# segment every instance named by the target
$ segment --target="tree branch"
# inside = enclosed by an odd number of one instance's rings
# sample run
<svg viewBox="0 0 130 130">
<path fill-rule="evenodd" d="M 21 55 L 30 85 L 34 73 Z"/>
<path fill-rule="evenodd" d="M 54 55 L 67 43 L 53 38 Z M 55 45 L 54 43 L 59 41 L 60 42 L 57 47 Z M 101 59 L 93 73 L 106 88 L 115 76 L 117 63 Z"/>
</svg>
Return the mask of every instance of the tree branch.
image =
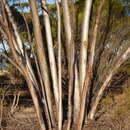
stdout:
<svg viewBox="0 0 130 130">
<path fill-rule="evenodd" d="M 112 78 L 113 78 L 114 75 L 122 64 L 128 59 L 128 55 L 130 52 L 130 48 L 128 48 L 122 56 L 118 57 L 119 60 L 118 60 L 114 66 L 115 67 L 111 70 L 106 78 L 106 79 L 101 87 L 95 100 L 92 106 L 91 110 L 89 114 L 89 117 L 92 121 L 94 119 L 95 113 L 98 105 L 102 97 L 103 93 L 106 88 L 110 83 Z"/>
</svg>

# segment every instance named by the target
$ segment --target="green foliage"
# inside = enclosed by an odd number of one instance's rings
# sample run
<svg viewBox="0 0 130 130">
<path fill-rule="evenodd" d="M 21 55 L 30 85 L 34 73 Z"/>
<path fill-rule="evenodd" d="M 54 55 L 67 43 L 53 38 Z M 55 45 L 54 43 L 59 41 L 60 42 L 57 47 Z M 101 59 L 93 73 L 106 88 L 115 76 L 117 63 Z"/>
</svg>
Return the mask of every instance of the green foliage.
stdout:
<svg viewBox="0 0 130 130">
<path fill-rule="evenodd" d="M 108 96 L 102 100 L 102 103 L 105 105 L 110 105 L 114 104 L 112 105 L 116 104 L 115 109 L 113 109 L 114 113 L 112 116 L 113 119 L 119 119 L 123 117 L 129 113 L 130 111 L 130 87 L 127 87 L 125 84 L 123 87 L 123 93 L 118 95 L 114 95 L 114 101 Z"/>
<path fill-rule="evenodd" d="M 117 120 L 122 118 L 126 116 L 127 116 L 128 113 L 130 113 L 130 87 L 126 84 L 124 84 L 123 89 L 123 93 L 119 94 L 110 94 L 104 98 L 102 99 L 101 104 L 100 103 L 102 110 L 104 107 L 106 112 L 107 111 L 111 113 L 111 115 L 110 115 L 112 119 L 116 119 Z M 112 112 L 111 110 L 112 108 Z"/>
<path fill-rule="evenodd" d="M 119 16 L 124 16 L 125 11 L 124 13 L 124 7 L 122 3 L 117 1 L 118 0 L 111 0 L 111 3 L 113 14 L 114 12 L 113 16 L 119 18 L 121 17 Z"/>
<path fill-rule="evenodd" d="M 103 105 L 112 105 L 114 103 L 111 97 L 107 97 L 103 99 L 102 102 Z"/>
<path fill-rule="evenodd" d="M 76 15 L 79 25 L 82 23 L 83 17 L 84 16 L 83 13 L 84 9 L 85 1 L 81 1 L 83 2 L 80 1 L 78 3 L 77 1 L 75 6 L 76 10 Z"/>
</svg>

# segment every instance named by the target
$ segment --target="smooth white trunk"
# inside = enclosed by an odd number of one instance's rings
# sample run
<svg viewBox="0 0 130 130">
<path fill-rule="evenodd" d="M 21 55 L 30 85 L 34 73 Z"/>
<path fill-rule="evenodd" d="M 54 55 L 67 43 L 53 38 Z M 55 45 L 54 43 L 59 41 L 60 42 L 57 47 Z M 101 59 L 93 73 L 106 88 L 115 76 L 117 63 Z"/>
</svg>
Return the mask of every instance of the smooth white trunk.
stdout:
<svg viewBox="0 0 130 130">
<path fill-rule="evenodd" d="M 82 90 L 83 86 L 85 78 L 86 71 L 87 57 L 88 41 L 89 28 L 90 18 L 91 11 L 92 5 L 92 1 L 94 0 L 86 0 L 85 4 L 84 17 L 82 28 L 81 39 L 81 43 L 80 58 L 80 65 L 79 72 L 80 78 L 79 76 L 80 80 L 80 86 Z"/>
<path fill-rule="evenodd" d="M 51 125 L 55 126 L 54 122 L 55 118 L 54 120 L 54 115 L 52 103 L 52 95 L 50 87 L 49 69 L 48 68 L 46 57 L 44 45 L 42 37 L 41 29 L 40 24 L 40 22 L 37 9 L 36 6 L 36 1 L 34 0 L 29 0 L 30 5 L 32 13 L 32 19 L 34 31 L 34 34 L 36 42 L 37 49 L 38 61 L 42 77 L 44 84 L 46 95 L 49 111 L 51 119 L 53 124 Z"/>
<path fill-rule="evenodd" d="M 81 96 L 80 98 L 81 94 L 79 84 L 79 79 L 78 75 L 79 77 L 78 72 L 77 64 L 75 64 L 75 80 L 74 93 L 74 120 L 75 124 L 78 118 L 78 114 L 80 110 L 80 104 Z"/>
<path fill-rule="evenodd" d="M 67 114 L 68 118 L 67 130 L 70 130 L 72 119 L 72 114 L 73 110 L 72 105 L 73 87 L 75 86 L 73 86 L 74 80 L 74 58 L 75 60 L 74 53 L 75 49 L 74 46 L 74 42 L 72 34 L 72 30 L 71 25 L 70 14 L 69 12 L 68 1 L 66 0 L 61 1 L 63 2 L 63 9 L 64 25 L 65 32 L 66 44 L 66 50 L 67 54 L 68 66 L 69 79 L 68 92 L 68 116 Z"/>
<path fill-rule="evenodd" d="M 56 63 L 54 53 L 53 43 L 52 36 L 51 28 L 50 23 L 49 17 L 47 12 L 43 10 L 44 22 L 46 34 L 47 43 L 49 58 L 51 73 L 53 85 L 54 94 L 57 108 L 58 108 L 59 96 L 59 92 L 58 81 L 57 74 Z M 45 0 L 42 0 L 42 4 L 45 10 L 47 10 L 46 4 Z"/>
<path fill-rule="evenodd" d="M 66 44 L 66 51 L 67 55 L 68 65 L 70 64 L 70 46 L 72 38 L 72 32 L 70 20 L 70 16 L 69 12 L 68 1 L 66 0 L 61 1 L 63 2 L 63 11 L 64 25 L 65 32 Z"/>
<path fill-rule="evenodd" d="M 61 48 L 62 50 L 61 43 L 61 16 L 60 9 L 58 1 L 56 1 L 57 12 L 58 20 L 58 35 L 57 39 L 58 43 L 58 77 L 59 91 L 59 100 L 58 111 L 59 109 L 58 114 L 58 129 L 61 130 L 62 130 L 62 126 L 63 114 L 62 99 L 62 72 L 61 68 L 62 70 L 61 63 L 62 65 L 61 61 L 62 57 L 61 56 Z"/>
</svg>

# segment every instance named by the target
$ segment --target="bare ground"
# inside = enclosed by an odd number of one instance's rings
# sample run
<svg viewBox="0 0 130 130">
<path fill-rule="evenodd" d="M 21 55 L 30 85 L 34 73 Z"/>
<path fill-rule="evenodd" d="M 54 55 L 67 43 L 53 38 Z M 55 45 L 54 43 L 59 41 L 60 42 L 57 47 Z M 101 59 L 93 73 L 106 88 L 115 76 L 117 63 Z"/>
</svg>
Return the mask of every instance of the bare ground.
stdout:
<svg viewBox="0 0 130 130">
<path fill-rule="evenodd" d="M 23 108 L 19 108 L 14 114 L 4 113 L 4 118 L 3 118 L 1 130 L 40 130 L 40 127 L 38 122 L 37 119 L 34 108 L 32 107 L 25 107 Z M 109 112 L 107 112 L 98 119 L 99 120 L 93 121 L 88 121 L 84 123 L 84 127 L 83 130 L 130 130 L 130 113 L 128 113 L 118 119 L 113 119 L 113 117 L 111 116 L 114 112 L 114 109 L 117 109 L 115 108 L 111 108 Z M 65 127 L 64 128 L 65 130 Z"/>
<path fill-rule="evenodd" d="M 94 121 L 86 121 L 84 124 L 83 130 L 130 130 L 130 89 L 126 89 L 124 93 L 117 95 L 115 95 L 115 99 L 113 102 L 112 98 L 108 97 L 104 99 L 105 104 L 103 103 L 101 103 L 100 107 L 96 115 L 96 120 Z M 26 105 L 24 106 L 18 106 L 16 110 L 13 114 L 10 114 L 9 109 L 5 110 L 3 113 L 3 117 L 1 126 L 0 130 L 40 130 L 40 128 L 36 115 L 35 110 L 31 102 L 26 102 Z M 66 121 L 65 121 L 63 130 L 66 130 Z M 75 128 L 74 130 L 76 130 Z"/>
<path fill-rule="evenodd" d="M 39 124 L 37 120 L 37 119 L 34 108 L 32 107 L 27 107 L 23 108 L 19 108 L 15 113 L 11 114 L 9 112 L 5 113 L 4 114 L 4 118 L 2 122 L 2 125 L 1 130 L 38 130 L 40 129 Z"/>
</svg>

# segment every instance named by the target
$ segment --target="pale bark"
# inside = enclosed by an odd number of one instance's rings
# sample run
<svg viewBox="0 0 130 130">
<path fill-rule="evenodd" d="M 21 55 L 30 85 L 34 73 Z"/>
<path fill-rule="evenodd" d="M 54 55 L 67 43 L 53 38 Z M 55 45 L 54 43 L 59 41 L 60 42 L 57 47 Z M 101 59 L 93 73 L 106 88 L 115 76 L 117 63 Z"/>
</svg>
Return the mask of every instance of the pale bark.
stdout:
<svg viewBox="0 0 130 130">
<path fill-rule="evenodd" d="M 34 59 L 37 70 L 38 81 L 32 67 L 29 57 L 26 52 L 22 47 L 22 42 L 16 25 L 13 19 L 10 9 L 5 0 L 1 0 L 2 6 L 3 10 L 0 9 L 0 25 L 1 25 L 0 32 L 4 38 L 2 39 L 6 39 L 11 49 L 14 58 L 13 60 L 7 57 L 10 62 L 20 71 L 26 80 L 30 93 L 32 97 L 40 125 L 42 130 L 45 130 L 47 126 L 50 130 L 54 128 L 62 130 L 63 124 L 63 116 L 62 87 L 62 62 L 61 49 L 62 51 L 61 30 L 62 26 L 61 17 L 62 17 L 58 1 L 56 1 L 57 8 L 58 24 L 58 29 L 57 27 L 58 35 L 57 39 L 58 45 L 58 64 L 57 62 L 58 70 L 56 67 L 56 62 L 54 52 L 52 36 L 49 15 L 46 4 L 45 0 L 41 0 L 43 7 L 43 12 L 45 28 L 46 36 L 49 58 L 50 65 L 48 69 L 47 59 L 45 53 L 44 43 L 42 37 L 41 29 L 40 24 L 40 20 L 38 16 L 38 12 L 36 6 L 36 0 L 29 0 L 32 13 L 32 18 L 34 30 L 34 37 L 36 41 L 37 49 L 37 57 L 34 53 Z M 63 19 L 65 34 L 67 55 L 68 65 L 69 84 L 68 87 L 68 109 L 67 130 L 70 130 L 73 124 L 76 126 L 75 130 L 81 130 L 83 124 L 85 113 L 85 108 L 87 112 L 87 118 L 94 119 L 95 114 L 99 103 L 106 88 L 111 84 L 112 78 L 115 74 L 119 68 L 127 59 L 130 52 L 130 48 L 128 48 L 124 54 L 120 57 L 116 57 L 117 61 L 106 77 L 106 79 L 99 90 L 90 110 L 88 110 L 88 104 L 90 105 L 89 99 L 87 99 L 91 88 L 91 83 L 93 80 L 93 70 L 95 55 L 96 42 L 97 40 L 99 24 L 101 17 L 102 8 L 104 4 L 105 0 L 101 0 L 101 2 L 98 9 L 95 23 L 91 42 L 89 47 L 89 56 L 87 55 L 88 45 L 88 41 L 90 17 L 92 5 L 92 0 L 86 0 L 84 14 L 83 24 L 82 28 L 81 41 L 80 55 L 79 68 L 78 68 L 76 59 L 75 50 L 74 38 L 75 28 L 74 3 L 75 0 L 62 0 L 63 10 Z M 54 98 L 56 104 L 57 120 L 54 117 L 53 105 L 52 104 L 51 81 L 53 85 Z M 23 15 L 27 29 L 28 36 L 28 40 L 31 44 L 31 36 L 27 22 L 25 16 Z M 47 125 L 44 122 L 43 112 L 44 110 L 47 121 Z M 49 68 L 51 71 L 51 78 L 49 78 Z M 2 11 L 6 10 L 6 16 Z M 44 108 L 42 108 L 42 104 L 46 104 Z M 86 107 L 86 98 L 88 102 Z M 68 2 L 70 2 L 70 6 L 69 8 Z M 58 122 L 58 125 L 55 123 Z M 37 82 L 40 81 L 40 83 Z"/>
<path fill-rule="evenodd" d="M 51 96 L 52 96 L 50 88 L 50 81 L 49 76 L 47 63 L 46 58 L 45 52 L 43 44 L 43 40 L 42 37 L 40 24 L 38 14 L 36 7 L 36 5 L 35 0 L 30 0 L 29 3 L 30 1 L 30 6 L 32 11 L 33 25 L 34 29 L 34 33 L 37 47 L 37 51 L 39 63 L 42 77 L 43 79 L 44 84 L 47 98 L 48 106 L 49 106 L 49 110 L 52 122 L 53 120 L 54 122 L 54 118 L 52 103 Z"/>
<path fill-rule="evenodd" d="M 99 24 L 101 13 L 102 8 L 104 4 L 105 0 L 102 0 L 100 5 L 98 9 L 98 13 L 97 14 L 95 26 L 94 25 L 93 37 L 90 49 L 90 55 L 88 61 L 88 65 L 85 78 L 83 89 L 82 88 L 81 95 L 82 95 L 81 98 L 81 103 L 79 116 L 78 123 L 78 129 L 80 130 L 82 127 L 83 119 L 84 121 L 85 109 L 86 109 L 87 112 L 88 110 L 88 108 L 85 108 L 86 101 L 86 96 L 87 98 L 88 93 L 91 83 L 91 82 L 93 75 L 93 67 L 94 61 L 95 51 L 97 36 L 99 25 Z"/>
<path fill-rule="evenodd" d="M 41 95 L 40 92 L 37 80 L 36 79 L 34 72 L 32 68 L 32 66 L 30 62 L 30 60 L 28 56 L 26 50 L 25 53 L 26 65 L 25 64 L 27 71 L 28 75 L 29 75 L 31 80 L 35 87 L 35 88 L 39 94 L 40 95 Z"/>
<path fill-rule="evenodd" d="M 128 59 L 128 55 L 130 52 L 130 48 L 128 48 L 124 54 L 120 57 L 119 58 L 115 65 L 114 66 L 114 67 L 110 72 L 106 78 L 106 79 L 100 89 L 94 102 L 92 106 L 91 110 L 89 114 L 89 117 L 92 121 L 94 119 L 95 113 L 98 105 L 102 97 L 103 93 L 106 88 L 106 86 L 107 88 L 110 83 L 110 81 L 111 81 L 113 76 L 117 71 L 122 64 Z"/>
<path fill-rule="evenodd" d="M 72 113 L 73 111 L 73 118 L 72 116 L 73 124 L 75 125 L 78 118 L 78 114 L 80 110 L 80 106 L 81 100 L 80 101 L 81 97 L 81 93 L 79 83 L 79 77 L 78 64 L 77 59 L 78 55 L 76 54 L 75 55 L 73 54 L 74 59 L 75 57 L 74 69 L 73 67 L 74 73 L 73 72 L 74 78 L 73 76 L 74 80 L 73 86 L 74 85 L 73 95 L 72 99 L 73 97 L 73 104 L 74 102 Z M 74 40 L 75 41 L 76 41 L 74 45 L 72 45 L 76 48 L 77 36 L 76 38 L 77 34 L 77 31 L 78 33 L 77 28 L 78 28 L 76 22 L 76 12 L 77 14 L 76 9 L 76 7 L 75 0 L 69 0 L 68 3 L 69 3 L 70 13 L 71 23 L 72 33 L 72 37 Z M 75 51 L 74 53 L 76 53 L 76 50 Z"/>
<path fill-rule="evenodd" d="M 86 0 L 85 4 L 84 17 L 82 28 L 81 40 L 81 44 L 80 57 L 80 65 L 79 72 L 80 78 L 79 76 L 80 80 L 80 86 L 82 90 L 83 86 L 85 78 L 86 71 L 87 57 L 88 41 L 89 28 L 90 18 L 91 11 L 92 5 L 92 1 L 94 0 Z"/>
<path fill-rule="evenodd" d="M 79 77 L 78 72 L 77 64 L 75 64 L 75 78 L 74 91 L 74 121 L 75 125 L 77 120 L 78 120 L 78 114 L 80 110 L 81 97 L 81 93 L 79 83 L 79 79 L 78 75 Z"/>
<path fill-rule="evenodd" d="M 28 70 L 28 74 L 29 74 L 31 79 L 32 79 L 33 84 L 35 85 L 38 92 L 39 92 L 39 96 L 40 94 L 41 96 L 38 84 L 33 70 L 32 67 L 30 60 L 26 51 L 26 49 L 24 50 L 25 58 L 27 63 L 26 66 Z M 25 23 L 27 31 L 28 39 L 28 41 L 31 45 L 31 40 L 32 42 L 31 37 L 31 33 L 30 32 L 28 23 L 25 15 L 21 4 L 21 1 L 19 0 L 19 2 L 22 12 L 21 13 Z"/>
<path fill-rule="evenodd" d="M 13 26 L 16 26 L 14 21 L 12 19 L 12 22 L 10 18 L 8 15 L 9 19 L 8 22 L 6 17 L 4 17 L 6 22 L 5 21 L 6 25 L 6 29 L 7 35 L 6 33 L 7 37 L 6 35 L 8 41 L 7 41 L 12 51 L 14 59 L 15 59 L 16 64 L 14 64 L 12 60 L 10 60 L 20 71 L 22 73 L 26 80 L 27 81 L 30 92 L 33 99 L 34 105 L 36 109 L 36 111 L 40 125 L 42 130 L 43 130 L 47 129 L 45 127 L 44 120 L 42 114 L 42 110 L 40 104 L 38 100 L 38 98 L 40 95 L 39 93 L 39 96 L 35 89 L 36 86 L 38 86 L 36 81 L 33 76 L 34 76 L 32 72 L 33 71 L 30 71 L 31 68 L 28 61 L 27 65 L 25 60 L 29 61 L 26 59 L 28 58 L 24 59 L 26 57 L 23 57 L 19 54 L 18 53 L 16 49 L 16 46 L 15 46 L 17 43 L 18 48 L 20 44 L 18 44 L 19 40 L 17 40 L 17 36 L 18 36 L 20 40 L 20 36 L 18 30 Z M 5 9 L 9 9 L 8 8 L 8 5 L 5 4 L 7 3 L 4 3 L 5 6 L 7 6 Z M 10 17 L 11 15 L 12 17 L 11 12 L 8 12 L 9 11 L 11 10 L 8 10 L 7 13 L 7 14 L 10 13 Z M 25 65 L 29 66 L 26 69 Z M 53 108 L 51 107 L 50 107 L 51 109 Z M 13 27 L 13 31 L 12 29 Z"/>
<path fill-rule="evenodd" d="M 86 69 L 88 69 L 86 73 L 86 77 L 88 78 L 85 78 L 85 82 L 87 82 L 85 86 L 82 86 L 88 88 L 86 91 L 87 92 L 85 92 L 83 88 L 82 94 L 84 95 L 84 93 L 85 93 L 87 94 L 89 90 L 89 88 L 91 85 L 91 81 L 93 77 L 93 69 L 94 65 L 95 51 L 96 44 L 98 32 L 99 30 L 99 25 L 101 14 L 102 9 L 105 2 L 105 0 L 101 0 L 101 2 L 98 9 L 97 13 L 96 22 L 95 23 L 93 32 L 92 37 L 92 42 L 90 46 L 90 55 L 88 59 L 88 68 Z M 86 108 L 86 111 L 88 111 L 88 108 Z M 84 98 L 85 99 L 86 99 L 85 95 Z"/>
<path fill-rule="evenodd" d="M 74 58 L 75 60 L 74 55 L 74 41 L 72 35 L 72 30 L 71 26 L 70 17 L 68 3 L 68 1 L 66 0 L 61 1 L 63 2 L 63 10 L 64 22 L 64 26 L 65 32 L 67 52 L 68 64 L 69 80 L 69 84 L 68 88 L 69 86 L 68 91 L 69 89 L 68 94 L 68 119 L 67 130 L 70 130 L 72 119 L 72 98 L 73 94 L 74 80 Z"/>
<path fill-rule="evenodd" d="M 67 0 L 63 0 L 62 2 L 63 6 L 63 11 L 64 25 L 65 32 L 66 44 L 66 50 L 67 56 L 68 64 L 71 64 L 69 63 L 70 59 L 70 46 L 72 38 L 72 32 L 70 20 L 70 16 L 69 12 L 68 1 Z"/>
<path fill-rule="evenodd" d="M 4 0 L 4 4 L 3 5 L 3 1 L 1 1 L 2 15 L 1 13 L 2 18 L 1 16 L 0 21 L 1 26 L 0 31 L 4 38 L 4 39 L 8 41 L 9 40 L 8 37 L 9 30 L 8 29 L 6 26 L 8 26 L 7 17 L 8 14 L 9 17 L 10 15 L 11 21 L 9 18 L 9 21 L 12 22 L 10 23 L 14 25 L 14 28 L 12 25 L 13 29 L 11 30 L 14 30 L 15 34 L 13 34 L 16 38 L 13 37 L 12 40 L 13 38 L 13 42 L 16 50 L 20 55 L 21 53 L 21 51 L 19 45 L 23 46 L 22 45 L 21 42 L 22 44 L 20 37 L 18 33 L 17 27 L 15 23 L 11 14 L 11 12 L 8 6 Z M 7 12 L 7 16 L 5 13 L 4 6 L 6 5 L 7 8 L 5 9 L 9 10 Z M 20 40 L 16 40 L 17 36 L 18 36 L 18 39 Z M 18 45 L 17 42 L 19 41 L 20 41 Z M 17 35 L 15 35 L 16 33 Z"/>
<path fill-rule="evenodd" d="M 57 31 L 58 29 L 58 35 L 57 39 L 58 43 L 58 78 L 59 92 L 59 98 L 58 113 L 58 129 L 61 130 L 62 130 L 62 124 L 63 118 L 63 114 L 62 99 L 62 72 L 61 68 L 62 70 L 61 65 L 61 58 L 62 60 L 61 53 L 61 48 L 62 50 L 61 41 L 61 16 L 60 9 L 58 1 L 56 1 L 57 11 L 58 22 L 58 26 Z"/>
<path fill-rule="evenodd" d="M 24 53 L 22 41 L 18 32 L 18 31 L 17 27 L 15 23 L 12 15 L 9 7 L 5 0 L 3 0 L 4 5 L 8 16 L 13 28 L 16 39 L 18 46 L 20 49 L 22 55 L 24 56 Z"/>
<path fill-rule="evenodd" d="M 70 64 L 69 79 L 69 85 L 68 88 L 69 86 L 68 97 L 68 121 L 67 130 L 70 130 L 72 121 L 72 117 L 73 119 L 72 114 L 73 110 L 72 105 L 73 89 L 74 89 L 74 42 L 70 43 L 72 44 L 71 47 L 71 51 L 70 49 L 71 53 L 70 58 L 71 59 Z"/>
<path fill-rule="evenodd" d="M 29 75 L 28 74 L 28 73 L 21 60 L 19 60 L 19 58 L 15 51 L 15 49 L 13 49 L 13 42 L 10 34 L 11 34 L 10 32 L 9 37 L 9 41 L 8 41 L 13 53 L 13 55 L 18 65 L 17 68 L 18 68 L 18 66 L 21 68 L 22 73 L 26 80 L 27 81 L 30 92 L 31 95 L 33 100 L 36 111 L 40 125 L 42 130 L 43 130 L 47 129 L 45 127 L 44 120 L 42 116 L 42 111 L 40 107 L 37 94 L 34 86 L 31 80 Z"/>
<path fill-rule="evenodd" d="M 28 77 L 28 76 L 25 72 L 25 78 L 27 82 L 29 89 L 30 92 L 32 97 L 33 102 L 35 106 L 36 111 L 38 118 L 40 124 L 41 130 L 46 130 L 45 124 L 44 121 L 42 114 L 43 111 L 42 110 L 38 100 L 37 94 L 32 83 Z"/>
<path fill-rule="evenodd" d="M 46 3 L 45 0 L 40 0 L 42 1 L 42 5 L 45 10 L 43 10 L 43 12 L 44 22 L 46 35 L 47 43 L 49 58 L 51 73 L 52 78 L 53 88 L 55 99 L 56 105 L 58 109 L 59 94 L 58 80 L 57 75 L 56 63 L 54 53 L 53 44 L 52 35 L 50 23 L 49 17 L 47 11 Z"/>
<path fill-rule="evenodd" d="M 3 12 L 4 14 L 4 20 L 6 28 L 4 29 L 7 29 L 2 31 L 6 31 L 5 37 L 2 39 L 6 38 L 8 39 L 6 39 L 12 51 L 13 55 L 15 58 L 14 58 L 16 63 L 16 67 L 20 70 L 20 73 L 21 71 L 23 75 L 23 71 L 24 67 L 22 63 L 22 59 L 20 53 L 18 53 L 16 48 L 15 47 L 16 43 L 17 44 L 14 37 L 15 37 L 14 34 L 15 33 L 11 30 L 14 30 L 8 25 L 11 24 L 9 20 L 7 22 L 7 18 L 5 12 Z M 2 2 L 1 4 L 3 4 Z M 17 31 L 16 29 L 15 31 Z M 4 9 L 4 6 L 3 7 Z M 12 61 L 13 63 L 13 60 Z"/>
<path fill-rule="evenodd" d="M 11 62 L 13 64 L 21 71 L 22 71 L 22 73 L 26 80 L 27 81 L 30 92 L 33 99 L 34 104 L 36 109 L 36 111 L 40 125 L 42 130 L 45 130 L 46 129 L 45 126 L 43 118 L 41 115 L 42 115 L 42 111 L 39 104 L 38 97 L 36 93 L 35 87 L 33 85 L 29 75 L 28 74 L 26 69 L 22 62 L 17 54 L 13 44 L 14 44 L 13 41 L 13 36 L 11 30 L 8 26 L 8 24 L 5 26 L 7 26 L 8 34 L 8 43 L 10 47 L 12 50 L 15 61 L 17 64 L 17 65 L 11 60 L 8 58 Z"/>
<path fill-rule="evenodd" d="M 56 123 L 52 120 L 51 119 L 49 111 L 48 104 L 46 96 L 44 84 L 42 79 L 42 75 L 41 74 L 39 65 L 38 60 L 33 50 L 33 54 L 35 61 L 36 66 L 38 74 L 38 75 L 40 82 L 42 92 L 41 92 L 44 98 L 43 100 L 43 98 L 41 99 L 43 104 L 45 104 L 45 112 L 47 113 L 45 113 L 48 120 L 48 128 L 51 130 L 52 128 L 52 124 L 54 124 Z"/>
</svg>

